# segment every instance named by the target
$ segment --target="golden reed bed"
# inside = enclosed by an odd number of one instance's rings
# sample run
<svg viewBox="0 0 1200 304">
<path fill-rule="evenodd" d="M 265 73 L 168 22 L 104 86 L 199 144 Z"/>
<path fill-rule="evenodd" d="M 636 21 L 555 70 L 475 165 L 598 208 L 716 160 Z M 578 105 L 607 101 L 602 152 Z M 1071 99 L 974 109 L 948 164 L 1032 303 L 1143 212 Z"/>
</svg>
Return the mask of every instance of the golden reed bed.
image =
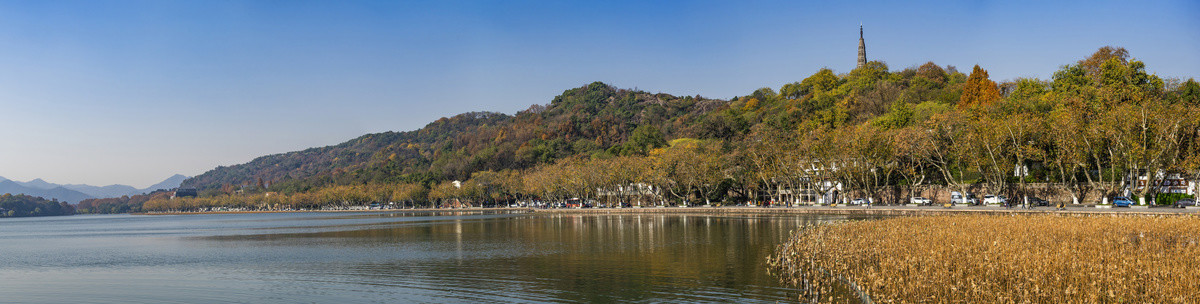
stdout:
<svg viewBox="0 0 1200 304">
<path fill-rule="evenodd" d="M 1011 215 L 962 215 L 906 217 L 836 223 L 799 230 L 768 259 L 770 271 L 801 291 L 800 300 L 807 302 L 836 303 L 856 302 L 868 298 L 875 303 L 1200 303 L 1200 217 Z"/>
</svg>

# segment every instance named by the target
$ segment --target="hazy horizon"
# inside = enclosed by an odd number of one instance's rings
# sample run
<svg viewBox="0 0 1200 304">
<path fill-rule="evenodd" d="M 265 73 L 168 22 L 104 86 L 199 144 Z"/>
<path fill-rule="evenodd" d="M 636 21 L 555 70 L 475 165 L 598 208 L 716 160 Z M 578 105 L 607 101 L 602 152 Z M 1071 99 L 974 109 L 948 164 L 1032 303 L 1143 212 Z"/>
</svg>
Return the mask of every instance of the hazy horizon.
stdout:
<svg viewBox="0 0 1200 304">
<path fill-rule="evenodd" d="M 892 3 L 888 2 L 797 3 L 780 1 L 750 2 L 483 2 L 206 2 L 16 1 L 0 3 L 0 105 L 5 117 L 0 120 L 0 176 L 21 182 L 38 178 L 61 184 L 149 186 L 175 174 L 194 176 L 213 168 L 247 162 L 260 156 L 337 144 L 367 133 L 413 130 L 441 117 L 472 111 L 514 112 L 549 101 L 564 90 L 599 80 L 620 87 L 682 95 L 728 98 L 801 80 L 825 66 L 843 74 L 855 66 L 860 21 L 864 25 L 868 59 L 883 61 L 894 71 L 931 61 L 967 72 L 977 63 L 997 81 L 1026 77 L 1049 78 L 1061 65 L 1074 63 L 1105 45 L 1124 47 L 1159 77 L 1191 78 L 1200 70 L 1200 4 L 1191 1 L 1042 3 L 1033 1 Z"/>
</svg>

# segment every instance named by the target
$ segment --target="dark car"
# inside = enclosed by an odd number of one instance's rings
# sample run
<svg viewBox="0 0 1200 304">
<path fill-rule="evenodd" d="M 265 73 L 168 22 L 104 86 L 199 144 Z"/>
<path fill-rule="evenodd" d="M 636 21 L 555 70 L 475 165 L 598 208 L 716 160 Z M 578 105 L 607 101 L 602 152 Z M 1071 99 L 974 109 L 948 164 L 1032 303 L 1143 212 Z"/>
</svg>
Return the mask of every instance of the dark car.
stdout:
<svg viewBox="0 0 1200 304">
<path fill-rule="evenodd" d="M 1196 206 L 1196 202 L 1195 199 L 1189 198 L 1185 198 L 1177 201 L 1173 204 L 1174 207 L 1179 208 L 1188 207 L 1192 207 Z"/>
<path fill-rule="evenodd" d="M 1037 197 L 1029 197 L 1028 199 L 1028 203 L 1032 206 L 1049 206 L 1049 205 L 1048 201 L 1042 199 Z"/>
</svg>

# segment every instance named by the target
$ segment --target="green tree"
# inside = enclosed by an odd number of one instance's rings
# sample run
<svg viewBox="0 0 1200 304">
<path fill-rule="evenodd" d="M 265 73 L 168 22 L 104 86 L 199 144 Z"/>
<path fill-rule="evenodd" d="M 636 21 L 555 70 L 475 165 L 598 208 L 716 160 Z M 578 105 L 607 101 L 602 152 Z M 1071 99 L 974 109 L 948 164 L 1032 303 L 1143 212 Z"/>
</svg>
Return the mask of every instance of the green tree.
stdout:
<svg viewBox="0 0 1200 304">
<path fill-rule="evenodd" d="M 1192 78 L 1180 85 L 1176 93 L 1176 95 L 1179 101 L 1193 106 L 1200 105 L 1200 84 Z"/>
<path fill-rule="evenodd" d="M 650 150 L 666 146 L 667 143 L 662 132 L 658 127 L 651 125 L 642 125 L 635 129 L 626 143 L 619 148 L 616 154 L 624 156 L 633 155 L 646 155 Z"/>
</svg>

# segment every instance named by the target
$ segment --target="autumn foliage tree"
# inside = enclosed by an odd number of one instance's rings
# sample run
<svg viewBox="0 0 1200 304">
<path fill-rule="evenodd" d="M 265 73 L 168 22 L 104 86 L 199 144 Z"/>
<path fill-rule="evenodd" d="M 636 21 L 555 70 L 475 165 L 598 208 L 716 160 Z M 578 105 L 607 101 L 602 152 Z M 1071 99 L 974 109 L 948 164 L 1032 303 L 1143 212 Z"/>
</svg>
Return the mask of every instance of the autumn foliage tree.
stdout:
<svg viewBox="0 0 1200 304">
<path fill-rule="evenodd" d="M 996 83 L 990 79 L 987 71 L 975 65 L 963 88 L 958 106 L 960 109 L 989 104 L 1000 99 L 999 91 Z"/>
</svg>

